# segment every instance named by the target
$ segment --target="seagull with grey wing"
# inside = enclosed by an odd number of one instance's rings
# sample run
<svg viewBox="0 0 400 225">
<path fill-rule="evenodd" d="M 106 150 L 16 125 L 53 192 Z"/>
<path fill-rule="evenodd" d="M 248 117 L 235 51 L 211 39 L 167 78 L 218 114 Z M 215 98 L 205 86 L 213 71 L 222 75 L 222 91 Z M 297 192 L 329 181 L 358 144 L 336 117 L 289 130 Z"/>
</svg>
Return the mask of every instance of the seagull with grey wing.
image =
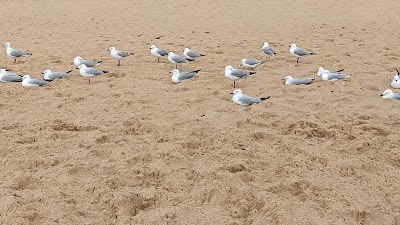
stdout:
<svg viewBox="0 0 400 225">
<path fill-rule="evenodd" d="M 57 80 L 61 79 L 65 77 L 71 72 L 74 70 L 70 70 L 65 72 L 54 72 L 49 69 L 47 69 L 43 72 L 42 73 L 44 77 L 44 80 L 49 81 Z"/>
<path fill-rule="evenodd" d="M 160 63 L 160 58 L 166 55 L 168 55 L 169 51 L 164 49 L 158 48 L 154 45 L 153 45 L 150 47 L 151 51 L 150 51 L 153 56 L 157 57 L 158 63 Z"/>
<path fill-rule="evenodd" d="M 50 82 L 49 81 L 41 80 L 29 77 L 31 76 L 29 75 L 25 75 L 21 78 L 23 79 L 22 82 L 22 86 L 25 87 L 37 87 L 46 85 Z"/>
<path fill-rule="evenodd" d="M 250 76 L 254 74 L 256 74 L 256 72 L 252 72 L 239 69 L 235 69 L 231 66 L 226 66 L 225 69 L 225 77 L 229 79 L 230 80 L 234 81 L 234 88 L 236 87 L 235 84 L 236 81 L 241 79 L 245 79 Z"/>
<path fill-rule="evenodd" d="M 185 63 L 189 61 L 194 61 L 191 59 L 187 59 L 183 57 L 172 52 L 169 52 L 168 55 L 168 60 L 172 63 L 176 64 L 176 68 L 177 70 L 177 65 L 180 64 Z"/>
<path fill-rule="evenodd" d="M 115 47 L 111 47 L 108 51 L 112 52 L 111 53 L 111 56 L 117 59 L 118 61 L 118 66 L 120 66 L 120 61 L 129 56 L 134 55 L 134 53 L 130 53 L 119 50 L 118 51 Z"/>
<path fill-rule="evenodd" d="M 77 69 L 79 69 L 80 75 L 84 77 L 88 77 L 89 79 L 89 85 L 90 83 L 90 78 L 93 77 L 107 73 L 108 73 L 107 71 L 99 70 L 91 67 L 87 67 L 85 64 L 81 64 Z"/>
<path fill-rule="evenodd" d="M 344 69 L 339 69 L 341 70 L 327 71 L 331 74 L 341 74 L 342 71 L 343 73 Z M 323 67 L 319 67 L 317 73 L 318 76 L 321 76 L 322 73 L 325 69 Z"/>
<path fill-rule="evenodd" d="M 297 47 L 295 43 L 293 43 L 289 46 L 290 48 L 290 53 L 296 57 L 297 57 L 297 63 L 299 62 L 299 58 L 304 57 L 310 56 L 312 55 L 316 55 L 315 53 L 309 52 L 303 49 Z"/>
<path fill-rule="evenodd" d="M 384 91 L 382 95 L 381 93 L 382 98 L 387 98 L 391 99 L 400 100 L 400 93 L 393 93 L 393 91 L 389 89 L 388 89 Z"/>
<path fill-rule="evenodd" d="M 263 64 L 265 62 L 254 58 L 249 58 L 247 59 L 242 59 L 241 62 L 240 66 L 242 66 L 248 68 L 254 69 L 259 65 Z"/>
<path fill-rule="evenodd" d="M 318 73 L 322 80 L 329 81 L 333 81 L 342 80 L 350 77 L 351 76 L 347 74 L 343 74 L 337 71 L 331 72 L 327 70 L 323 69 L 322 72 L 320 70 Z"/>
<path fill-rule="evenodd" d="M 77 56 L 74 59 L 74 65 L 77 67 L 79 67 L 79 65 L 83 64 L 87 66 L 88 67 L 93 67 L 103 62 L 101 61 L 92 61 L 81 58 L 83 57 Z"/>
<path fill-rule="evenodd" d="M 30 56 L 33 54 L 29 53 L 28 53 L 15 49 L 12 48 L 9 42 L 5 43 L 4 45 L 6 48 L 6 52 L 9 57 L 14 58 L 14 63 L 16 63 L 16 59 L 20 57 L 26 56 Z"/>
<path fill-rule="evenodd" d="M 271 47 L 269 46 L 268 42 L 264 42 L 264 44 L 262 48 L 263 52 L 266 57 L 266 60 L 268 56 L 268 60 L 270 60 L 270 56 L 275 56 L 277 53 L 273 51 Z"/>
<path fill-rule="evenodd" d="M 240 89 L 236 89 L 230 94 L 233 94 L 232 100 L 233 102 L 242 106 L 247 106 L 251 105 L 255 103 L 259 103 L 270 98 L 271 96 L 259 98 L 253 97 L 246 95 L 244 95 Z"/>
<path fill-rule="evenodd" d="M 307 85 L 312 83 L 315 79 L 316 78 L 294 78 L 291 76 L 287 76 L 282 80 L 285 80 L 285 84 L 288 85 Z"/>
<path fill-rule="evenodd" d="M 19 75 L 14 73 L 10 73 L 8 70 L 4 69 L 0 69 L 0 81 L 5 83 L 12 82 L 21 82 L 22 80 L 22 75 Z"/>
<path fill-rule="evenodd" d="M 185 48 L 183 54 L 184 52 L 184 56 L 186 59 L 193 60 L 196 58 L 203 56 L 205 56 L 205 55 L 193 50 L 188 49 L 190 48 Z"/>
<path fill-rule="evenodd" d="M 181 72 L 177 69 L 171 70 L 172 76 L 171 78 L 173 83 L 179 83 L 184 81 L 188 81 L 189 80 L 198 74 L 201 70 L 201 69 L 189 72 Z"/>
</svg>

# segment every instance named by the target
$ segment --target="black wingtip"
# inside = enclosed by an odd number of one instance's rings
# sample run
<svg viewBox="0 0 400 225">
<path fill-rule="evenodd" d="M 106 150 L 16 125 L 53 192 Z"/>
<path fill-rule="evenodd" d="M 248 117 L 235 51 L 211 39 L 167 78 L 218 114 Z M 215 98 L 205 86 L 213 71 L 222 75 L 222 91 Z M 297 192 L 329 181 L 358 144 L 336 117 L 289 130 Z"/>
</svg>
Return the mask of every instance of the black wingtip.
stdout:
<svg viewBox="0 0 400 225">
<path fill-rule="evenodd" d="M 315 53 L 310 53 L 310 55 L 318 55 Z"/>
<path fill-rule="evenodd" d="M 397 75 L 400 75 L 400 74 L 398 70 L 399 69 L 396 69 L 397 73 Z"/>
<path fill-rule="evenodd" d="M 108 73 L 108 71 L 103 71 L 103 73 Z"/>
<path fill-rule="evenodd" d="M 98 61 L 98 63 L 102 63 L 104 61 Z"/>
<path fill-rule="evenodd" d="M 201 71 L 201 69 L 197 70 L 191 72 L 197 73 Z"/>
<path fill-rule="evenodd" d="M 266 100 L 272 97 L 270 96 L 266 97 L 260 98 L 262 102 L 263 101 Z"/>
<path fill-rule="evenodd" d="M 129 55 L 134 55 L 134 53 L 129 53 Z"/>
<path fill-rule="evenodd" d="M 186 59 L 189 61 L 194 61 L 194 59 Z"/>
<path fill-rule="evenodd" d="M 68 70 L 70 71 L 66 71 L 66 73 L 69 73 L 73 71 L 74 70 Z"/>
<path fill-rule="evenodd" d="M 256 72 L 251 72 L 250 70 L 249 74 L 250 72 L 250 75 L 256 74 Z"/>
<path fill-rule="evenodd" d="M 205 56 L 207 55 L 201 54 L 199 55 L 201 56 Z"/>
<path fill-rule="evenodd" d="M 341 69 L 337 71 L 335 72 L 343 72 L 344 70 L 345 69 Z"/>
</svg>

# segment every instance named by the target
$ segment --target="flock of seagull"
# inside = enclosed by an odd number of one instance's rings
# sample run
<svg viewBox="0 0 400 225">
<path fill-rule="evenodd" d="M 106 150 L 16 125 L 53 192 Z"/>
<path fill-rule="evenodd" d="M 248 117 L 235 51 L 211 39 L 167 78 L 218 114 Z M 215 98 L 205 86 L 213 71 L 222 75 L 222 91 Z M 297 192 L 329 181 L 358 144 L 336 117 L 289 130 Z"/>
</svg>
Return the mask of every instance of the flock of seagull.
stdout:
<svg viewBox="0 0 400 225">
<path fill-rule="evenodd" d="M 174 70 L 171 71 L 172 76 L 171 78 L 173 83 L 178 83 L 190 80 L 199 73 L 201 69 L 193 71 L 185 72 L 178 70 L 178 65 L 189 62 L 206 55 L 185 47 L 182 56 L 170 51 L 152 45 L 150 48 L 150 54 L 156 57 L 159 63 L 161 58 L 166 56 L 170 62 L 176 65 Z M 67 77 L 72 70 L 61 72 L 54 72 L 47 68 L 43 73 L 43 80 L 29 77 L 31 75 L 21 75 L 13 73 L 5 69 L 0 69 L 0 82 L 21 82 L 23 87 L 34 87 L 47 85 L 49 82 Z M 84 59 L 77 55 L 73 61 L 81 76 L 87 77 L 90 85 L 90 78 L 100 75 L 108 73 L 108 71 L 93 68 L 103 62 L 101 61 L 92 61 Z M 225 77 L 233 82 L 233 87 L 236 88 L 236 81 L 248 78 L 257 73 L 254 71 L 250 71 L 233 67 L 229 65 L 225 67 Z M 253 104 L 258 103 L 270 98 L 271 96 L 259 98 L 246 95 L 239 89 L 235 89 L 231 94 L 233 94 L 232 101 L 237 104 L 244 106 L 248 106 Z M 350 77 L 350 75 L 342 73 L 344 70 L 329 71 L 319 66 L 317 74 L 322 80 L 331 81 L 336 81 L 346 79 Z M 4 44 L 8 56 L 14 59 L 14 64 L 18 58 L 32 55 L 33 54 L 12 48 L 9 42 Z M 286 85 L 304 85 L 311 84 L 316 78 L 295 78 L 291 76 L 287 76 L 283 79 Z M 291 54 L 297 58 L 297 64 L 300 58 L 311 56 L 316 54 L 297 47 L 293 42 L 289 47 Z M 117 66 L 121 66 L 121 60 L 135 54 L 116 49 L 115 47 L 111 47 L 108 51 L 110 51 L 112 57 L 118 60 Z M 258 66 L 264 63 L 265 61 L 253 58 L 241 59 L 240 66 L 253 70 Z M 262 51 L 266 58 L 269 61 L 271 56 L 276 56 L 277 54 L 269 45 L 267 41 L 262 47 Z M 394 93 L 389 89 L 383 92 L 382 97 L 400 100 L 400 93 Z M 400 88 L 400 73 L 396 69 L 397 73 L 390 84 L 392 88 Z"/>
</svg>

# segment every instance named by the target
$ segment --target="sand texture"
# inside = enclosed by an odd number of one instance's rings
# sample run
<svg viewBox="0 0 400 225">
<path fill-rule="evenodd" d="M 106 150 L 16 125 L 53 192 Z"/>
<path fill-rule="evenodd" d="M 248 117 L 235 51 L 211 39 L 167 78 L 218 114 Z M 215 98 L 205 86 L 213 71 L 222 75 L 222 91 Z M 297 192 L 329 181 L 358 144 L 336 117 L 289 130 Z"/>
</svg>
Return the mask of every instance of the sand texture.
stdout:
<svg viewBox="0 0 400 225">
<path fill-rule="evenodd" d="M 168 0 L 164 1 L 90 0 L 3 0 L 2 6 L 0 43 L 10 42 L 12 47 L 33 53 L 32 57 L 19 58 L 15 65 L 3 49 L 0 53 L 0 67 L 41 79 L 43 70 L 65 71 L 76 68 L 71 61 L 78 55 L 84 58 L 104 61 L 98 68 L 110 73 L 91 79 L 91 84 L 75 70 L 68 77 L 41 88 L 23 88 L 20 83 L 0 83 L 0 225 L 47 224 L 139 224 L 147 225 L 182 224 L 325 225 L 400 225 L 400 101 L 382 99 L 380 95 L 389 85 L 396 68 L 400 69 L 400 4 L 398 0 L 330 0 L 266 1 Z M 234 83 L 224 77 L 224 69 L 228 64 L 238 68 L 242 58 L 257 58 L 265 60 L 260 48 L 267 40 L 278 55 L 255 69 L 257 74 L 236 84 L 246 94 L 259 97 L 272 96 L 270 100 L 248 107 L 239 106 L 230 101 Z M 159 64 L 148 48 L 153 44 L 181 55 L 185 46 L 207 55 L 178 67 L 184 71 L 203 69 L 191 82 L 172 84 L 170 72 L 176 67 L 164 57 Z M 350 79 L 333 83 L 321 80 L 315 72 L 320 65 L 328 69 L 343 69 L 352 75 Z M 281 80 L 287 75 L 317 78 L 313 84 L 305 86 L 285 86 Z M 318 55 L 300 59 L 299 64 L 289 52 L 291 42 Z M 122 61 L 120 67 L 107 50 L 112 47 L 136 53 Z"/>
</svg>

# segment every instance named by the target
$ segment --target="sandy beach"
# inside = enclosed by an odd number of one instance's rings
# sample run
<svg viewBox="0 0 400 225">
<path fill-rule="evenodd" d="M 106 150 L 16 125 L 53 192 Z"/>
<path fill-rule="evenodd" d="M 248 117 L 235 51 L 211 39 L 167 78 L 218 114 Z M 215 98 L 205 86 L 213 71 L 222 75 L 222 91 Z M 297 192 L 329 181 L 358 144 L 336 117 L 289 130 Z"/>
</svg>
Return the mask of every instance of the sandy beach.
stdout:
<svg viewBox="0 0 400 225">
<path fill-rule="evenodd" d="M 2 7 L 0 43 L 11 42 L 11 47 L 32 53 L 31 57 L 18 58 L 15 65 L 4 49 L 0 53 L 0 67 L 41 79 L 43 70 L 64 71 L 75 69 L 67 78 L 55 81 L 44 87 L 25 88 L 19 83 L 0 83 L 0 225 L 46 224 L 121 224 L 162 225 L 168 224 L 287 225 L 326 225 L 400 225 L 400 101 L 380 98 L 400 66 L 400 3 L 394 0 L 374 1 L 316 0 L 248 1 L 174 0 L 161 1 L 49 0 L 4 0 Z M 272 96 L 269 100 L 246 107 L 232 103 L 233 82 L 224 77 L 224 67 L 230 65 L 238 69 L 242 58 L 266 59 L 260 48 L 266 40 L 278 54 L 256 68 L 254 76 L 236 83 L 245 94 L 260 97 Z M 176 67 L 164 57 L 159 64 L 148 48 L 153 44 L 181 55 L 185 46 L 207 55 L 177 67 L 182 71 L 203 70 L 189 82 L 172 84 L 170 71 Z M 97 68 L 109 73 L 90 79 L 80 76 L 72 62 L 76 55 L 86 59 L 103 61 Z M 316 73 L 319 66 L 330 70 L 343 69 L 352 76 L 345 80 L 334 82 L 323 81 Z M 309 85 L 285 86 L 282 79 L 288 75 L 295 77 L 315 77 L 315 82 Z M 290 43 L 317 54 L 297 61 L 289 52 Z M 107 50 L 112 46 L 135 54 L 118 63 Z"/>
</svg>

